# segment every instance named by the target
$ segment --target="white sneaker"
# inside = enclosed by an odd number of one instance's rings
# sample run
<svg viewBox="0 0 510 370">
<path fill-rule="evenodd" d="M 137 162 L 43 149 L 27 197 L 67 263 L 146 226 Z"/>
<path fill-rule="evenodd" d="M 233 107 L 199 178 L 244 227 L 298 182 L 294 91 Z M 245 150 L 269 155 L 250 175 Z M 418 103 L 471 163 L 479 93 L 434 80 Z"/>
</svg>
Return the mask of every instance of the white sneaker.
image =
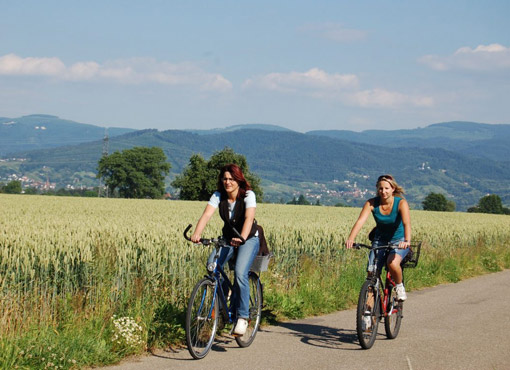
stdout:
<svg viewBox="0 0 510 370">
<path fill-rule="evenodd" d="M 233 332 L 234 335 L 244 335 L 247 329 L 248 323 L 249 322 L 245 319 L 243 318 L 238 318 L 237 323 Z"/>
<path fill-rule="evenodd" d="M 397 286 L 396 289 L 397 299 L 400 301 L 405 301 L 407 298 L 406 292 L 404 286 Z"/>
</svg>

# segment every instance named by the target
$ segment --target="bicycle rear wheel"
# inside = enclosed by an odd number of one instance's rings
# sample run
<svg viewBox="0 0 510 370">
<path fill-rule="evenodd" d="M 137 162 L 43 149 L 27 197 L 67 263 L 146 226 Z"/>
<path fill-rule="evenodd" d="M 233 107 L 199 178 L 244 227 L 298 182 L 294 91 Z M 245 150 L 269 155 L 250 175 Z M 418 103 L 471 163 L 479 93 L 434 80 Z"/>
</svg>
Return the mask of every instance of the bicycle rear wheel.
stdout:
<svg viewBox="0 0 510 370">
<path fill-rule="evenodd" d="M 186 315 L 186 321 L 185 325 L 186 331 L 186 340 L 188 349 L 193 358 L 200 359 L 206 356 L 211 348 L 213 343 L 216 331 L 219 311 L 218 308 L 218 301 L 215 296 L 215 283 L 208 278 L 204 278 L 197 283 L 193 290 L 190 298 Z"/>
<path fill-rule="evenodd" d="M 250 271 L 249 275 L 250 295 L 249 317 L 247 330 L 244 335 L 235 337 L 237 344 L 241 347 L 249 347 L 254 340 L 260 326 L 262 305 L 263 296 L 262 293 L 262 288 L 258 275 Z"/>
<path fill-rule="evenodd" d="M 357 334 L 360 344 L 364 349 L 368 349 L 372 347 L 374 343 L 377 334 L 378 326 L 380 319 L 380 300 L 378 292 L 373 282 L 369 280 L 366 280 L 361 289 L 358 302 L 356 324 Z"/>
<path fill-rule="evenodd" d="M 391 289 L 389 294 L 388 307 L 385 318 L 385 329 L 386 335 L 388 339 L 395 339 L 399 332 L 403 315 L 403 302 L 398 300 L 395 289 Z"/>
</svg>

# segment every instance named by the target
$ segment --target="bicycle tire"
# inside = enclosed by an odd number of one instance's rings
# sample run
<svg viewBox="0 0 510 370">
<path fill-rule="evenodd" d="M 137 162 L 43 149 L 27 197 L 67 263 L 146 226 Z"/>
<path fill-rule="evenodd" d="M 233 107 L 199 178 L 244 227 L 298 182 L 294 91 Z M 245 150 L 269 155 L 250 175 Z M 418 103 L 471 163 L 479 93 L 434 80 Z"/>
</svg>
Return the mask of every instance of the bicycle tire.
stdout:
<svg viewBox="0 0 510 370">
<path fill-rule="evenodd" d="M 235 339 L 238 345 L 244 348 L 250 346 L 254 340 L 260 326 L 261 318 L 263 296 L 261 284 L 258 275 L 250 271 L 249 275 L 250 297 L 249 315 L 248 326 L 245 334 L 241 336 L 236 336 Z"/>
<path fill-rule="evenodd" d="M 215 296 L 215 283 L 207 278 L 202 278 L 195 286 L 190 297 L 187 310 L 185 326 L 186 334 L 186 339 L 188 350 L 192 357 L 196 359 L 202 359 L 208 354 L 213 344 L 217 327 L 219 311 L 218 308 L 218 300 Z"/>
<path fill-rule="evenodd" d="M 391 289 L 389 294 L 388 305 L 387 311 L 385 317 L 385 329 L 386 335 L 388 339 L 395 339 L 398 335 L 400 328 L 403 315 L 403 302 L 398 300 L 395 289 Z"/>
<path fill-rule="evenodd" d="M 363 285 L 360 291 L 358 302 L 357 310 L 356 327 L 358 339 L 362 348 L 366 349 L 370 349 L 373 345 L 377 335 L 377 332 L 380 319 L 380 295 L 375 286 L 373 281 L 369 280 L 366 280 Z M 365 324 L 364 320 L 368 316 L 370 317 L 369 321 Z"/>
</svg>

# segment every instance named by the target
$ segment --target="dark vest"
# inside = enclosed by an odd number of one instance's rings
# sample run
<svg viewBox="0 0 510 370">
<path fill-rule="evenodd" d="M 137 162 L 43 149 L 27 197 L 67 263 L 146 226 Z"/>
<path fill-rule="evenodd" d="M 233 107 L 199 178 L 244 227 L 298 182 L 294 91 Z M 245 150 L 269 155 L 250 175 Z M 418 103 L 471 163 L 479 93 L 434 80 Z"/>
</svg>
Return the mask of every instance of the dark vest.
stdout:
<svg viewBox="0 0 510 370">
<path fill-rule="evenodd" d="M 219 212 L 220 216 L 224 222 L 224 225 L 222 231 L 223 236 L 229 241 L 233 238 L 238 237 L 232 229 L 234 228 L 241 234 L 245 219 L 245 204 L 244 199 L 240 198 L 237 199 L 234 208 L 233 214 L 233 218 L 229 220 L 229 206 L 228 199 L 221 199 L 219 206 Z M 255 219 L 248 237 L 249 238 L 254 236 L 257 230 L 257 223 Z"/>
</svg>

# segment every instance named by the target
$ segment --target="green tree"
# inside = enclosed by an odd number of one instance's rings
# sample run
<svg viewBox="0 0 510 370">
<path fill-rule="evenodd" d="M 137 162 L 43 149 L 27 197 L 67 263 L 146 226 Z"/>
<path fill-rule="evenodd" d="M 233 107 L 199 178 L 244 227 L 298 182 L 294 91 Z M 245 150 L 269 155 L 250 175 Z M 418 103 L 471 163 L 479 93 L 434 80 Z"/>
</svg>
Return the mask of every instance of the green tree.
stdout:
<svg viewBox="0 0 510 370">
<path fill-rule="evenodd" d="M 503 207 L 501 199 L 497 194 L 492 194 L 483 197 L 480 199 L 478 205 L 468 208 L 466 212 L 477 213 L 481 213 L 502 214 L 510 214 L 510 209 Z"/>
<path fill-rule="evenodd" d="M 294 195 L 293 199 L 286 203 L 288 204 L 295 205 L 297 204 L 297 200 L 295 196 Z"/>
<path fill-rule="evenodd" d="M 9 194 L 19 194 L 22 192 L 22 188 L 21 181 L 13 180 L 12 180 L 3 187 L 3 192 Z"/>
<path fill-rule="evenodd" d="M 29 187 L 25 189 L 24 194 L 33 195 L 38 194 L 38 190 L 34 187 Z"/>
<path fill-rule="evenodd" d="M 444 211 L 453 212 L 455 209 L 455 203 L 447 199 L 443 194 L 433 192 L 428 194 L 422 203 L 423 210 L 432 211 Z"/>
<path fill-rule="evenodd" d="M 170 184 L 175 188 L 180 189 L 180 199 L 191 200 L 208 200 L 215 188 L 215 183 L 211 183 L 209 177 L 213 175 L 208 173 L 207 162 L 200 154 L 195 154 L 190 157 L 189 164 L 184 169 L 181 175 L 178 175 L 174 181 Z"/>
<path fill-rule="evenodd" d="M 298 198 L 297 203 L 299 205 L 310 205 L 310 202 L 306 199 L 304 195 L 301 194 Z"/>
<path fill-rule="evenodd" d="M 483 213 L 502 214 L 503 214 L 503 207 L 501 199 L 498 195 L 494 194 L 493 194 L 482 197 L 479 201 L 478 206 L 479 212 Z"/>
<path fill-rule="evenodd" d="M 166 157 L 162 149 L 158 147 L 135 147 L 121 152 L 117 151 L 110 155 L 102 157 L 98 164 L 98 178 L 103 178 L 111 193 L 118 189 L 120 197 L 129 198 L 161 198 L 165 189 L 164 178 L 168 174 L 171 167 L 166 161 Z"/>
<path fill-rule="evenodd" d="M 209 200 L 210 196 L 217 188 L 217 181 L 220 170 L 224 165 L 231 163 L 237 164 L 241 169 L 245 177 L 250 184 L 259 201 L 263 200 L 263 192 L 260 184 L 260 180 L 255 174 L 251 173 L 246 159 L 243 155 L 235 153 L 231 148 L 225 148 L 222 150 L 214 153 L 207 162 L 199 153 L 192 156 L 188 165 L 186 166 L 181 175 L 178 175 L 171 185 L 180 190 L 180 199 L 191 200 Z"/>
<path fill-rule="evenodd" d="M 296 200 L 296 197 L 292 197 L 294 198 L 286 204 L 299 205 L 310 205 L 311 203 L 307 200 L 303 194 L 301 194 Z M 319 204 L 316 205 L 320 205 L 320 202 Z"/>
</svg>

